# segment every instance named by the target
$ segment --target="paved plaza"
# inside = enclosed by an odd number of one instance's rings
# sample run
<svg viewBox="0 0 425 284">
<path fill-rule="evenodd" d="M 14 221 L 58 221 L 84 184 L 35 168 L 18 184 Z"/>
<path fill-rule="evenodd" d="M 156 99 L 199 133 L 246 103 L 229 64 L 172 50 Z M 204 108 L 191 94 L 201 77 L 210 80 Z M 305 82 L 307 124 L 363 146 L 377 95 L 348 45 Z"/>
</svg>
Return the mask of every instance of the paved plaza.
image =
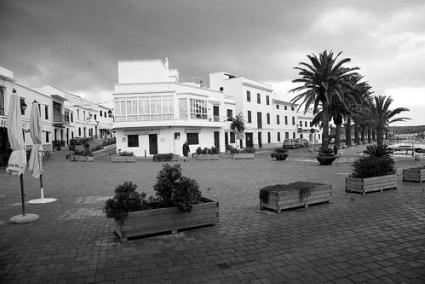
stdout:
<svg viewBox="0 0 425 284">
<path fill-rule="evenodd" d="M 396 164 L 399 175 L 399 189 L 363 195 L 345 193 L 344 180 L 351 171 L 351 163 L 361 149 L 354 147 L 345 151 L 345 155 L 332 166 L 318 166 L 313 154 L 305 150 L 292 150 L 287 161 L 272 161 L 267 152 L 258 154 L 256 160 L 182 161 L 183 174 L 197 180 L 205 197 L 220 201 L 220 223 L 215 226 L 186 231 L 177 234 L 131 240 L 122 245 L 111 229 L 111 220 L 106 218 L 102 210 L 106 199 L 112 195 L 115 187 L 125 181 L 134 181 L 138 186 L 138 191 L 152 193 L 152 187 L 163 164 L 141 159 L 133 164 L 111 164 L 107 152 L 96 153 L 94 163 L 71 162 L 64 159 L 64 153 L 56 153 L 45 164 L 45 196 L 58 198 L 58 202 L 41 205 L 27 205 L 27 212 L 39 214 L 38 222 L 22 225 L 9 224 L 8 218 L 21 213 L 19 179 L 8 175 L 2 170 L 0 177 L 0 283 L 168 283 L 232 283 L 236 282 L 273 283 L 425 283 L 425 185 L 401 182 L 401 168 L 424 165 L 425 160 L 419 162 L 407 157 L 398 158 Z M 333 202 L 277 213 L 259 210 L 259 189 L 267 185 L 288 183 L 300 180 L 332 184 Z M 39 198 L 38 180 L 25 176 L 26 200 Z"/>
</svg>

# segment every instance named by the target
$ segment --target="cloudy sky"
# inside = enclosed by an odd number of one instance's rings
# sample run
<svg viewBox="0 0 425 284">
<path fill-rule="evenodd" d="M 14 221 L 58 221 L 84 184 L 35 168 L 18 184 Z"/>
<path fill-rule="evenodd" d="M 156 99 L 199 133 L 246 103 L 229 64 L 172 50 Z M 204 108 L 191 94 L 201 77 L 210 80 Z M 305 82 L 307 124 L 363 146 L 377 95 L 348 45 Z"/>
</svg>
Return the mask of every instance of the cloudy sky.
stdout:
<svg viewBox="0 0 425 284">
<path fill-rule="evenodd" d="M 112 100 L 113 87 L 117 80 L 117 60 L 170 58 L 170 67 L 179 69 L 182 80 L 206 79 L 209 72 L 226 71 L 257 80 L 272 83 L 283 98 L 289 99 L 293 96 L 286 94 L 297 74 L 293 67 L 305 60 L 307 54 L 320 52 L 326 49 L 343 52 L 343 56 L 352 59 L 351 66 L 358 66 L 377 94 L 391 95 L 395 101 L 394 106 L 406 106 L 412 110 L 407 114 L 413 119 L 403 125 L 425 124 L 425 1 L 405 0 L 299 1 L 268 0 L 260 1 L 234 0 L 230 1 L 170 0 L 141 1 L 75 0 L 0 0 L 0 65 L 13 71 L 17 80 L 33 88 L 49 84 L 69 92 L 82 95 L 95 102 L 103 102 Z"/>
</svg>

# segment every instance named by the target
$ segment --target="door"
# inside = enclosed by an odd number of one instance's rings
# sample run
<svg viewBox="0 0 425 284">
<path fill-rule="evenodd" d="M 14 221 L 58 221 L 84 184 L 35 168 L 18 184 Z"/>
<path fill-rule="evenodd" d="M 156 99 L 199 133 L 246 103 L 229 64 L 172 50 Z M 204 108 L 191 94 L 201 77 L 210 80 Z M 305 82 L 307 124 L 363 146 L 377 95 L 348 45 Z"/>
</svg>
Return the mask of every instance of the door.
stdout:
<svg viewBox="0 0 425 284">
<path fill-rule="evenodd" d="M 253 134 L 251 133 L 245 133 L 246 141 L 246 147 L 249 148 L 253 148 Z"/>
<path fill-rule="evenodd" d="M 149 154 L 152 155 L 157 154 L 158 152 L 157 138 L 157 134 L 149 134 Z"/>
<path fill-rule="evenodd" d="M 66 128 L 66 144 L 69 145 L 69 128 Z"/>
<path fill-rule="evenodd" d="M 225 132 L 225 145 L 226 147 L 229 143 L 228 132 Z"/>
<path fill-rule="evenodd" d="M 214 121 L 217 122 L 219 121 L 219 116 L 220 118 L 219 111 L 219 106 L 213 106 L 213 111 Z"/>
<path fill-rule="evenodd" d="M 219 131 L 215 131 L 214 134 L 214 144 L 216 149 L 220 152 L 220 133 Z"/>
<path fill-rule="evenodd" d="M 261 148 L 262 148 L 262 133 L 260 132 L 258 132 L 258 147 Z"/>
<path fill-rule="evenodd" d="M 257 112 L 257 128 L 260 129 L 262 128 L 262 114 L 261 112 Z"/>
</svg>

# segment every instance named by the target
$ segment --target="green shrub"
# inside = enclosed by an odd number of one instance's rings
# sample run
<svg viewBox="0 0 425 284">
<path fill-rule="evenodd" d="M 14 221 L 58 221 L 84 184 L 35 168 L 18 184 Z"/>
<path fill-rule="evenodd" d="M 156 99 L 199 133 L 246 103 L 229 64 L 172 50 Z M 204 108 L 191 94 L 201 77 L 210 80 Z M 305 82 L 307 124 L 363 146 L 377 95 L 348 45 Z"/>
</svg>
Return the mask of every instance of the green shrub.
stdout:
<svg viewBox="0 0 425 284">
<path fill-rule="evenodd" d="M 394 162 L 392 158 L 388 157 L 381 157 L 377 158 L 372 156 L 367 156 L 358 159 L 354 162 L 353 167 L 353 177 L 364 178 L 380 176 L 387 175 L 395 173 L 394 167 Z"/>
<path fill-rule="evenodd" d="M 197 204 L 201 202 L 201 193 L 199 189 L 198 183 L 194 180 L 188 177 L 182 176 L 178 182 L 175 185 L 174 193 L 172 197 L 172 203 L 181 210 L 185 212 L 189 212 L 192 210 L 193 204 Z"/>
<path fill-rule="evenodd" d="M 391 154 L 392 150 L 386 145 L 379 146 L 375 145 L 369 145 L 371 146 L 367 146 L 366 150 L 363 153 L 371 157 L 375 157 L 377 158 L 384 157 L 389 158 Z"/>
<path fill-rule="evenodd" d="M 239 152 L 236 148 L 230 145 L 226 145 L 226 150 L 229 151 L 230 154 L 234 154 Z"/>
<path fill-rule="evenodd" d="M 280 148 L 275 148 L 274 147 L 273 152 L 278 153 L 287 153 L 288 151 L 289 150 L 285 149 L 278 147 Z"/>
<path fill-rule="evenodd" d="M 118 156 L 134 156 L 134 153 L 132 152 L 125 151 L 121 152 L 121 150 L 118 154 L 120 155 Z"/>
<path fill-rule="evenodd" d="M 172 206 L 172 198 L 176 187 L 178 182 L 182 178 L 181 168 L 179 164 L 172 166 L 168 165 L 170 164 L 165 164 L 162 169 L 157 176 L 157 181 L 154 187 L 155 192 L 157 197 L 159 197 L 162 202 L 167 206 Z"/>
<path fill-rule="evenodd" d="M 114 218 L 118 221 L 122 223 L 128 216 L 128 212 L 148 209 L 150 207 L 146 201 L 146 194 L 136 192 L 137 185 L 130 182 L 125 182 L 117 187 L 114 192 L 114 197 L 107 200 L 105 206 L 103 210 L 108 218 Z"/>
<path fill-rule="evenodd" d="M 153 155 L 153 161 L 160 162 L 165 162 L 172 161 L 174 157 L 174 154 L 172 153 L 168 153 L 164 154 L 157 154 Z"/>
<path fill-rule="evenodd" d="M 93 156 L 92 152 L 88 149 L 81 150 L 75 149 L 74 151 L 74 155 L 90 156 Z"/>
<path fill-rule="evenodd" d="M 335 156 L 334 154 L 334 150 L 330 148 L 320 148 L 318 154 L 318 155 L 324 157 L 322 156 L 327 157 L 331 157 Z"/>
</svg>

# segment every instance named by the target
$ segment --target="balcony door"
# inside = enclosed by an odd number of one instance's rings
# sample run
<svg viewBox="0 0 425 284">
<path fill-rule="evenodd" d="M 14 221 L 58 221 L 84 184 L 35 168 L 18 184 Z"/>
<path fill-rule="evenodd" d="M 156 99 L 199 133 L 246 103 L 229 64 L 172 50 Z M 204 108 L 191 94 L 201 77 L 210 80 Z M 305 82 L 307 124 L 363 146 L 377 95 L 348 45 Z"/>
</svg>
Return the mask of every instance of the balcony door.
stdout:
<svg viewBox="0 0 425 284">
<path fill-rule="evenodd" d="M 214 134 L 214 143 L 215 147 L 219 152 L 220 150 L 220 133 L 219 131 L 215 131 Z"/>
<path fill-rule="evenodd" d="M 213 106 L 213 113 L 214 121 L 217 122 L 219 121 L 219 116 L 220 118 L 219 111 L 219 106 Z"/>
</svg>

